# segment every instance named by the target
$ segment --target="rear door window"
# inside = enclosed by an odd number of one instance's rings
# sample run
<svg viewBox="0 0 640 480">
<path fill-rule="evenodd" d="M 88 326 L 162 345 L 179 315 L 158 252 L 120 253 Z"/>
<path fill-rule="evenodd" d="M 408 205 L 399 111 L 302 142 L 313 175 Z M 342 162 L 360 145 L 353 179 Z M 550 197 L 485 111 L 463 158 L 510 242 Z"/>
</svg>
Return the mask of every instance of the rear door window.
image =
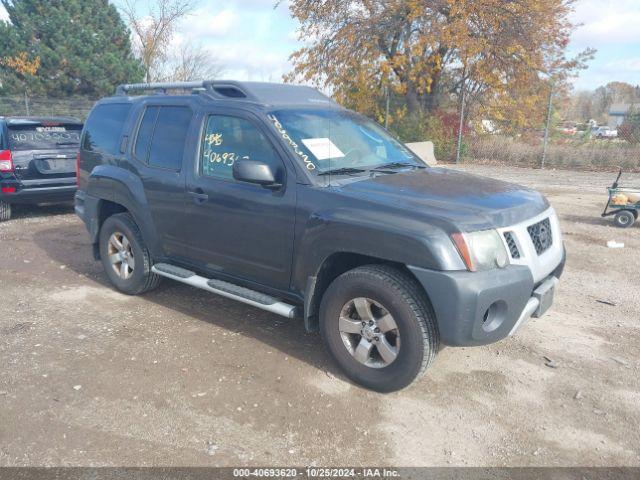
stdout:
<svg viewBox="0 0 640 480">
<path fill-rule="evenodd" d="M 148 160 L 149 146 L 150 146 L 160 107 L 156 106 L 149 106 L 145 111 L 139 128 L 134 151 L 135 157 L 146 163 Z"/>
<path fill-rule="evenodd" d="M 135 157 L 153 167 L 177 171 L 181 169 L 186 140 L 193 115 L 191 109 L 185 106 L 151 106 L 146 109 L 141 122 L 136 139 Z"/>
<path fill-rule="evenodd" d="M 104 104 L 96 107 L 92 112 L 86 124 L 82 148 L 87 151 L 115 155 L 119 153 L 120 145 L 120 141 L 124 125 L 131 108 L 131 104 Z"/>
<path fill-rule="evenodd" d="M 75 124 L 51 123 L 36 124 L 32 123 L 21 125 L 9 125 L 8 129 L 9 149 L 14 151 L 29 150 L 46 150 L 70 148 L 79 146 L 82 126 Z"/>
</svg>

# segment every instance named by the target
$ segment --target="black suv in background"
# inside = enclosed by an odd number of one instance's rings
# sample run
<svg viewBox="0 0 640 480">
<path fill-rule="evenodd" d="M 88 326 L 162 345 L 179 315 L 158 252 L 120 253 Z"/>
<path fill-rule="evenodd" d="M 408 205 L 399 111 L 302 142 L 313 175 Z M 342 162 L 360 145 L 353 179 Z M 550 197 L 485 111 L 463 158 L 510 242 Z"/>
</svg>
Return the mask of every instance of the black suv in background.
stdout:
<svg viewBox="0 0 640 480">
<path fill-rule="evenodd" d="M 101 260 L 108 278 L 122 293 L 139 294 L 155 288 L 162 276 L 290 318 L 302 318 L 308 331 L 319 331 L 328 350 L 351 379 L 378 391 L 393 391 L 409 384 L 430 365 L 441 345 L 468 346 L 492 343 L 511 335 L 531 317 L 542 316 L 550 306 L 564 264 L 565 252 L 557 216 L 543 195 L 523 187 L 442 168 L 430 168 L 374 122 L 341 107 L 312 88 L 289 85 L 213 81 L 176 85 L 131 85 L 119 87 L 116 96 L 99 101 L 90 114 L 82 135 L 76 211 L 88 227 L 95 257 Z M 166 90 L 177 87 L 194 91 L 185 95 L 167 95 Z M 153 96 L 129 96 L 135 90 L 155 91 Z"/>
<path fill-rule="evenodd" d="M 72 201 L 76 190 L 76 162 L 81 132 L 83 125 L 78 119 L 65 117 L 0 117 L 0 222 L 11 218 L 11 205 L 15 203 L 29 203 L 33 204 Z"/>
</svg>

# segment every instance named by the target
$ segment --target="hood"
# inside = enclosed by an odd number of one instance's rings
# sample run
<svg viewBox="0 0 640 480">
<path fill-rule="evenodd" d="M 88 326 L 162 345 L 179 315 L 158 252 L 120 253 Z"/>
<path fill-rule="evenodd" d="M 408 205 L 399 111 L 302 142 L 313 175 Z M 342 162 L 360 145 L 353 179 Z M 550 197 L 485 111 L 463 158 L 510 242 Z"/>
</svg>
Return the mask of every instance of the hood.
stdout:
<svg viewBox="0 0 640 480">
<path fill-rule="evenodd" d="M 398 210 L 402 210 L 416 217 L 425 217 L 448 226 L 447 230 L 472 231 L 505 227 L 522 222 L 539 214 L 549 208 L 549 203 L 541 194 L 533 190 L 514 184 L 444 168 L 429 168 L 392 174 L 380 175 L 367 179 L 343 184 L 337 187 L 343 194 Z"/>
</svg>

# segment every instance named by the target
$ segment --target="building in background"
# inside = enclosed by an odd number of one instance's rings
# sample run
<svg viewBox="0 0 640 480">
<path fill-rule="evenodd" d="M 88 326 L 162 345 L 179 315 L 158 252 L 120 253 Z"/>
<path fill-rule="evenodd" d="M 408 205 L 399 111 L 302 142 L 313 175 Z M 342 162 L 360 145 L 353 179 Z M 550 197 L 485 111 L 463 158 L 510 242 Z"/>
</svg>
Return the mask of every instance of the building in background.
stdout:
<svg viewBox="0 0 640 480">
<path fill-rule="evenodd" d="M 617 129 L 624 121 L 627 115 L 632 109 L 636 111 L 640 111 L 640 104 L 619 103 L 611 105 L 609 110 L 608 119 L 608 126 L 612 128 Z"/>
</svg>

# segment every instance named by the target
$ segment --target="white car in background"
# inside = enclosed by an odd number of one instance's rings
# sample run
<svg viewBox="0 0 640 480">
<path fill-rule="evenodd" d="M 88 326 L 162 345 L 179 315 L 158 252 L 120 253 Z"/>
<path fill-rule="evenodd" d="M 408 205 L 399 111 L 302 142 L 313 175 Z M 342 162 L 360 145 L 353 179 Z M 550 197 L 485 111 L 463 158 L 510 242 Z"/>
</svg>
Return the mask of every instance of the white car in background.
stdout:
<svg viewBox="0 0 640 480">
<path fill-rule="evenodd" d="M 592 130 L 592 137 L 599 139 L 610 139 L 617 138 L 618 134 L 617 129 L 613 129 L 607 126 L 601 126 Z"/>
</svg>

